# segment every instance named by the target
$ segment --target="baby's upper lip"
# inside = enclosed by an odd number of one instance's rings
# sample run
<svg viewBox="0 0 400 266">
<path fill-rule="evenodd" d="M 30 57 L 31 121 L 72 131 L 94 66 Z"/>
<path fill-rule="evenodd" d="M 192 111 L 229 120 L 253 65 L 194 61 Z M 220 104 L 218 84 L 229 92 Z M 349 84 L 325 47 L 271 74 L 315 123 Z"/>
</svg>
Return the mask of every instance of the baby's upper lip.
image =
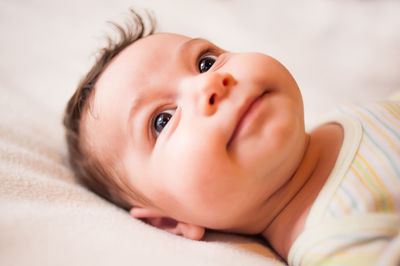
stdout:
<svg viewBox="0 0 400 266">
<path fill-rule="evenodd" d="M 254 95 L 250 97 L 247 98 L 240 107 L 237 112 L 234 120 L 234 124 L 235 126 L 231 136 L 227 144 L 228 148 L 235 137 L 242 121 L 250 109 L 253 104 L 261 97 L 267 92 L 265 91 L 260 94 Z"/>
</svg>

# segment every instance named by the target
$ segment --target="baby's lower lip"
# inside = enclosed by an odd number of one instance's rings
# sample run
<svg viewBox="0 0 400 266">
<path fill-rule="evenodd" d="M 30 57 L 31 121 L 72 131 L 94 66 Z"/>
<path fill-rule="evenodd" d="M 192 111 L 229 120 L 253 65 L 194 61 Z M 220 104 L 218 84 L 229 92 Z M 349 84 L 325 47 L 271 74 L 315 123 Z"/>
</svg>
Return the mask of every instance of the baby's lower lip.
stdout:
<svg viewBox="0 0 400 266">
<path fill-rule="evenodd" d="M 264 93 L 257 97 L 254 102 L 250 105 L 248 109 L 245 113 L 241 118 L 236 126 L 236 127 L 228 143 L 228 146 L 232 143 L 237 136 L 245 129 L 247 124 L 250 123 L 258 108 L 261 104 L 264 97 L 267 92 L 264 92 Z"/>
</svg>

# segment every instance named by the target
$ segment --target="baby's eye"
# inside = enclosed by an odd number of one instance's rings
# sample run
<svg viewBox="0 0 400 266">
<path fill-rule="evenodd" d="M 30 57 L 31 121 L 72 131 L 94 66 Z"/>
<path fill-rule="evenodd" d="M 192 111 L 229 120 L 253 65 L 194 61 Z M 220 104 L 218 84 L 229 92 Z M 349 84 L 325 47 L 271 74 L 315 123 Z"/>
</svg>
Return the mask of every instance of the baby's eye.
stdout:
<svg viewBox="0 0 400 266">
<path fill-rule="evenodd" d="M 200 73 L 207 72 L 212 66 L 216 61 L 217 60 L 217 56 L 212 55 L 208 55 L 200 59 L 198 64 L 198 68 L 200 72 Z"/>
<path fill-rule="evenodd" d="M 152 130 L 154 130 L 155 136 L 158 137 L 158 136 L 167 124 L 175 112 L 175 109 L 169 109 L 171 110 L 167 110 L 163 111 L 157 115 L 153 121 Z"/>
</svg>

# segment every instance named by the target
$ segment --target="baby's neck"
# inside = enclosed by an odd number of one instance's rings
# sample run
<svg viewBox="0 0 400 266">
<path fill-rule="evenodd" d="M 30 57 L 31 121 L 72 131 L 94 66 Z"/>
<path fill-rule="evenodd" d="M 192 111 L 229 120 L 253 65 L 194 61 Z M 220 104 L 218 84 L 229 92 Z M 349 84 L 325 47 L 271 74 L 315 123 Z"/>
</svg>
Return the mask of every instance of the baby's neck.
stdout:
<svg viewBox="0 0 400 266">
<path fill-rule="evenodd" d="M 285 205 L 271 223 L 267 227 L 262 234 L 269 242 L 276 251 L 286 260 L 291 246 L 296 239 L 303 230 L 305 222 L 311 207 L 330 174 L 334 166 L 342 145 L 343 139 L 343 131 L 340 125 L 336 124 L 327 124 L 318 128 L 311 132 L 310 137 L 309 144 L 302 162 L 296 173 L 291 180 L 282 191 L 281 196 L 283 200 L 289 196 L 291 197 L 290 201 Z"/>
</svg>

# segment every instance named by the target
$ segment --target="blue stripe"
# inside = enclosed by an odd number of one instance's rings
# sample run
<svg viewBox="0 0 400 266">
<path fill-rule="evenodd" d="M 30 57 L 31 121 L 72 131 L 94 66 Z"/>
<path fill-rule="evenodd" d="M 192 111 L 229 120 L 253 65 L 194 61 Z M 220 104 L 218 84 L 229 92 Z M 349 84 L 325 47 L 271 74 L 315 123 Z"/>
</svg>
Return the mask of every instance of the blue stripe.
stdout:
<svg viewBox="0 0 400 266">
<path fill-rule="evenodd" d="M 365 110 L 369 113 L 381 124 L 390 131 L 396 136 L 399 141 L 400 139 L 400 135 L 389 126 L 381 119 L 378 117 L 368 109 L 366 108 L 362 108 Z"/>
</svg>

